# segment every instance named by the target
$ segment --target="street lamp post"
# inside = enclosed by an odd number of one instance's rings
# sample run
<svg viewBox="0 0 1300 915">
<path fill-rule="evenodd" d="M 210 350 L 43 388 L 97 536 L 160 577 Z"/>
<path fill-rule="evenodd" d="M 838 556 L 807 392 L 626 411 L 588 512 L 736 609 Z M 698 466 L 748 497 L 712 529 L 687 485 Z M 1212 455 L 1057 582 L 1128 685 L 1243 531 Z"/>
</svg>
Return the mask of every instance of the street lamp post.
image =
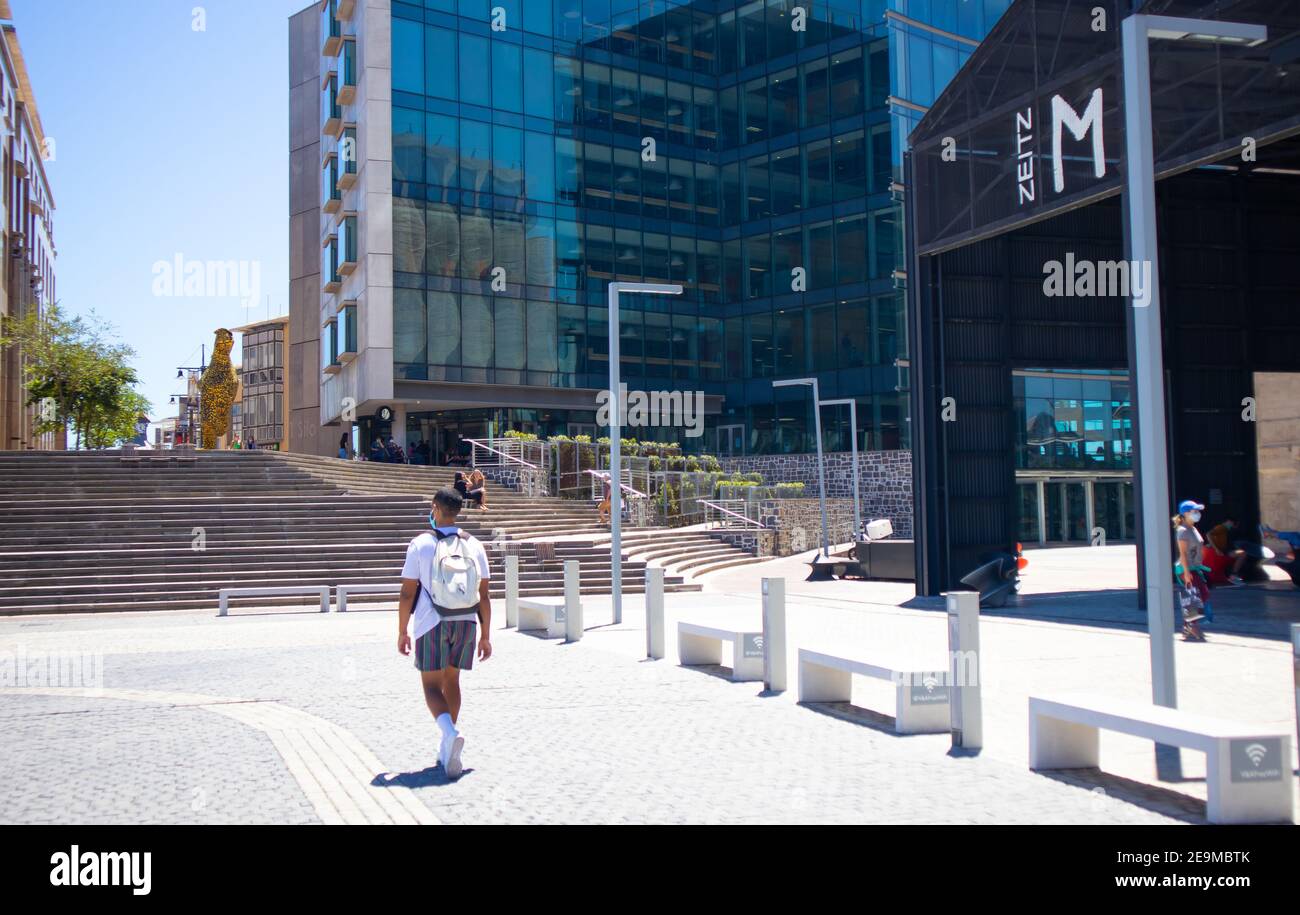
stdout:
<svg viewBox="0 0 1300 915">
<path fill-rule="evenodd" d="M 1177 704 L 1173 638 L 1175 616 L 1173 604 L 1172 552 L 1166 520 L 1172 503 L 1168 476 L 1160 292 L 1149 44 L 1151 38 L 1176 40 L 1185 39 L 1251 46 L 1267 39 L 1267 28 L 1259 25 L 1137 14 L 1124 19 L 1121 32 L 1126 136 L 1126 201 L 1131 263 L 1150 265 L 1150 301 L 1144 308 L 1133 301 L 1133 344 L 1138 428 L 1137 435 L 1142 523 L 1142 550 L 1154 704 L 1174 708 Z"/>
<path fill-rule="evenodd" d="M 829 540 L 826 503 L 826 496 L 820 415 L 820 402 L 818 382 L 814 376 L 810 378 L 787 379 L 772 382 L 773 388 L 792 386 L 811 386 L 813 397 L 818 464 L 820 509 L 822 533 L 822 556 L 829 559 Z"/>
<path fill-rule="evenodd" d="M 855 540 L 861 536 L 861 519 L 859 485 L 859 464 L 856 440 L 857 433 L 856 412 L 856 400 L 849 398 L 827 400 L 819 402 L 821 406 L 849 405 L 850 411 L 851 433 L 851 452 L 853 483 L 854 515 L 853 536 Z"/>
<path fill-rule="evenodd" d="M 621 552 L 621 421 L 620 341 L 619 298 L 621 293 L 673 295 L 680 295 L 684 289 L 681 285 L 625 282 L 611 282 L 608 287 L 609 369 L 609 384 L 610 472 L 611 476 L 610 499 L 611 533 L 611 594 L 613 606 L 613 623 L 622 623 Z"/>
</svg>

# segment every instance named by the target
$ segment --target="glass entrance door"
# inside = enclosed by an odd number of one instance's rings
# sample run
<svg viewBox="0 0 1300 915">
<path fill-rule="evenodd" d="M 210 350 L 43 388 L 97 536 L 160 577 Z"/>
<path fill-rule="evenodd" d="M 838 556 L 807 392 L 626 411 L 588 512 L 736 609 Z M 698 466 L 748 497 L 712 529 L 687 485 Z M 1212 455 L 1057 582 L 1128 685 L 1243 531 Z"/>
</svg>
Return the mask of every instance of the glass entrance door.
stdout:
<svg viewBox="0 0 1300 915">
<path fill-rule="evenodd" d="M 717 430 L 718 444 L 717 451 L 719 455 L 744 455 L 745 445 L 744 424 L 739 424 L 718 426 Z"/>
<path fill-rule="evenodd" d="M 1022 543 L 1064 543 L 1075 544 L 1128 542 L 1135 534 L 1132 487 L 1132 481 L 1085 479 L 1063 481 L 1021 478 L 1017 487 L 1016 508 L 1018 520 L 1018 535 Z"/>
</svg>

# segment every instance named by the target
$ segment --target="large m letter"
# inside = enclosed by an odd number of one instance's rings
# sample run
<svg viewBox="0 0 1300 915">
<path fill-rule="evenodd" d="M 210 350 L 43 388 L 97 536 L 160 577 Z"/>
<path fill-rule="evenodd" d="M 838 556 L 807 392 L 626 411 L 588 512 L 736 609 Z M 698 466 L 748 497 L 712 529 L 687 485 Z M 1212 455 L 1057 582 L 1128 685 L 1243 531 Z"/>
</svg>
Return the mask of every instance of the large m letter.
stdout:
<svg viewBox="0 0 1300 915">
<path fill-rule="evenodd" d="M 1089 129 L 1093 130 L 1092 139 L 1094 176 L 1101 179 L 1105 174 L 1106 168 L 1102 116 L 1103 110 L 1103 94 L 1101 88 L 1096 88 L 1081 118 L 1059 94 L 1052 97 L 1052 147 L 1054 186 L 1055 192 L 1060 193 L 1064 190 L 1064 180 L 1062 142 L 1062 127 L 1068 127 L 1075 140 L 1083 140 Z"/>
</svg>

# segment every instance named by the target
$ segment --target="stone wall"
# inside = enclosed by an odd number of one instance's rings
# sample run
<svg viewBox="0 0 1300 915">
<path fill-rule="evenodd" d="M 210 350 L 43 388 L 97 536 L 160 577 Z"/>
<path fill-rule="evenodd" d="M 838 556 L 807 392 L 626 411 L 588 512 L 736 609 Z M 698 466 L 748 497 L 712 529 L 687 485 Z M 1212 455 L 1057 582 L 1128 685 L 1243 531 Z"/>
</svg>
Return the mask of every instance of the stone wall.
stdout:
<svg viewBox="0 0 1300 915">
<path fill-rule="evenodd" d="M 760 556 L 787 556 L 817 549 L 821 546 L 821 520 L 819 499 L 766 499 L 759 503 L 759 518 L 766 529 L 742 528 L 710 530 L 709 535 Z M 851 499 L 827 499 L 827 521 L 830 545 L 853 541 L 852 529 L 853 504 Z"/>
<path fill-rule="evenodd" d="M 913 507 L 910 450 L 859 452 L 859 480 L 863 519 L 868 521 L 878 518 L 887 518 L 892 522 L 896 538 L 911 538 L 913 530 Z M 807 454 L 740 456 L 720 458 L 726 472 L 759 473 L 766 484 L 785 482 L 804 482 L 806 495 L 815 497 L 818 493 L 817 455 Z M 852 483 L 852 456 L 849 451 L 825 454 L 827 500 L 842 498 L 849 500 L 851 517 Z"/>
</svg>

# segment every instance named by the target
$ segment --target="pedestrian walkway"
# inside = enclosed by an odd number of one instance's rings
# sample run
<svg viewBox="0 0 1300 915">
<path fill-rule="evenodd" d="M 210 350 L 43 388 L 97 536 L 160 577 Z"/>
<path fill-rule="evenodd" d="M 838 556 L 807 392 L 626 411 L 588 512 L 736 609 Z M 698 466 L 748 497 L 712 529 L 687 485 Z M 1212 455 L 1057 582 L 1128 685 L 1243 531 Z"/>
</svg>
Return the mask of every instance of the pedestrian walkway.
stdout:
<svg viewBox="0 0 1300 915">
<path fill-rule="evenodd" d="M 398 656 L 392 612 L 281 614 L 220 620 L 205 612 L 0 619 L 0 651 L 6 659 L 48 651 L 103 651 L 103 693 L 10 688 L 0 703 L 0 766 L 22 775 L 0 782 L 0 813 L 8 822 L 329 822 L 321 796 L 348 822 L 345 795 L 361 815 L 411 810 L 401 799 L 381 800 L 375 792 L 406 790 L 440 823 L 767 822 L 866 823 L 1145 823 L 1201 821 L 1204 807 L 1186 797 L 1108 776 L 1030 773 L 1022 750 L 992 748 L 1014 729 L 990 714 L 988 751 L 976 757 L 950 755 L 947 734 L 900 738 L 878 720 L 797 706 L 792 695 L 761 696 L 761 684 L 735 684 L 672 660 L 646 662 L 639 601 L 629 595 L 624 626 L 608 625 L 608 599 L 586 598 L 588 632 L 581 643 L 566 645 L 503 629 L 494 633 L 496 657 L 465 675 L 466 776 L 450 784 L 434 766 L 436 736 L 408 659 Z M 832 609 L 792 600 L 789 615 L 824 613 L 833 625 L 864 638 L 944 638 L 939 618 L 916 610 Z M 331 733 L 335 751 L 349 751 L 350 763 L 332 761 L 315 737 L 303 737 L 335 782 L 314 792 L 288 738 L 276 739 L 276 715 Z M 670 594 L 669 613 L 754 613 L 754 597 Z M 988 646 L 1007 644 L 1051 667 L 1054 643 L 1021 626 L 1003 637 L 986 628 Z M 178 703 L 171 693 L 198 697 Z"/>
</svg>

